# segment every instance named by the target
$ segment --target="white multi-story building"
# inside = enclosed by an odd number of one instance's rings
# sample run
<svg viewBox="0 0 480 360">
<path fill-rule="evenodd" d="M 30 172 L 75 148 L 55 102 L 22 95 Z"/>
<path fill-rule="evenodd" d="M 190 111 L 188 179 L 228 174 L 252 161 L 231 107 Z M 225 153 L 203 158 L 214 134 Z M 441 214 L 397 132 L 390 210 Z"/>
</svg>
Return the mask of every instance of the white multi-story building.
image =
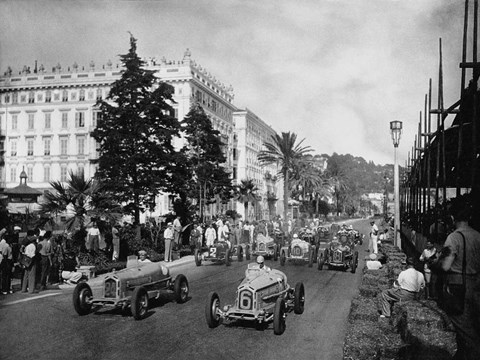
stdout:
<svg viewBox="0 0 480 360">
<path fill-rule="evenodd" d="M 69 171 L 83 171 L 87 179 L 95 175 L 95 165 L 90 161 L 98 157 L 97 144 L 89 134 L 96 127 L 97 113 L 95 105 L 98 99 L 106 99 L 112 83 L 120 77 L 122 68 L 109 62 L 99 68 L 92 62 L 86 67 L 80 67 L 76 63 L 64 69 L 60 64 L 48 71 L 42 65 L 32 71 L 25 66 L 17 75 L 9 68 L 0 79 L 0 155 L 3 150 L 3 167 L 0 161 L 0 187 L 5 189 L 17 186 L 20 172 L 25 169 L 30 187 L 43 191 L 50 188 L 49 183 L 53 181 L 67 181 Z M 233 103 L 234 97 L 233 88 L 218 81 L 211 73 L 191 59 L 191 53 L 187 48 L 181 61 L 167 61 L 164 57 L 159 61 L 153 58 L 146 59 L 146 68 L 154 70 L 159 78 L 174 87 L 174 102 L 175 115 L 181 122 L 193 103 L 199 103 L 203 108 L 210 119 L 214 128 L 219 131 L 225 146 L 224 150 L 227 160 L 226 167 L 234 172 L 234 125 L 233 118 L 236 108 Z M 171 198 L 166 194 L 158 197 L 154 215 L 165 214 L 171 210 Z M 236 208 L 235 200 L 226 205 L 219 204 L 206 208 L 207 216 Z M 259 172 L 254 176 L 259 182 L 262 176 Z M 255 134 L 256 147 L 261 139 Z M 183 139 L 176 139 L 176 145 L 180 146 Z"/>
<path fill-rule="evenodd" d="M 251 220 L 256 219 L 269 219 L 277 214 L 283 213 L 283 182 L 278 175 L 278 168 L 276 164 L 266 165 L 261 165 L 258 160 L 258 154 L 265 148 L 263 143 L 272 141 L 272 135 L 275 135 L 273 128 L 267 124 L 250 110 L 247 108 L 244 110 L 238 110 L 233 115 L 235 130 L 234 163 L 234 178 L 239 185 L 241 180 L 252 179 L 259 191 L 259 202 L 254 206 L 249 208 L 250 214 L 244 214 L 245 210 L 243 204 L 237 203 L 237 211 L 245 219 Z"/>
</svg>

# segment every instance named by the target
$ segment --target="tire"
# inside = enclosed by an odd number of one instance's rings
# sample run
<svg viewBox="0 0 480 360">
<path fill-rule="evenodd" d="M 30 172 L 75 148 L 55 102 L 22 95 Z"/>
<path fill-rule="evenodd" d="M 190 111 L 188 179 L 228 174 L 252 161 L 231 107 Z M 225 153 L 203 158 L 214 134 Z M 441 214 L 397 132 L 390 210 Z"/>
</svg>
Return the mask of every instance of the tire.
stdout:
<svg viewBox="0 0 480 360">
<path fill-rule="evenodd" d="M 201 266 L 202 261 L 201 254 L 199 249 L 195 249 L 194 255 L 195 261 L 196 266 Z"/>
<path fill-rule="evenodd" d="M 325 262 L 325 256 L 323 252 L 322 252 L 318 255 L 317 266 L 318 270 L 322 270 Z"/>
<path fill-rule="evenodd" d="M 286 259 L 285 251 L 284 250 L 281 252 L 280 259 L 280 265 L 283 266 L 285 265 Z"/>
<path fill-rule="evenodd" d="M 251 259 L 250 250 L 250 249 L 249 245 L 246 245 L 245 257 L 247 261 Z"/>
<path fill-rule="evenodd" d="M 183 274 L 180 274 L 176 276 L 174 283 L 174 289 L 175 299 L 177 303 L 184 303 L 186 302 L 188 298 L 189 288 L 188 282 L 186 278 Z"/>
<path fill-rule="evenodd" d="M 239 262 L 243 261 L 243 247 L 240 245 L 238 245 L 237 248 L 237 258 Z"/>
<path fill-rule="evenodd" d="M 351 268 L 351 273 L 355 273 L 358 263 L 358 251 L 355 251 L 353 256 Z"/>
<path fill-rule="evenodd" d="M 274 248 L 273 260 L 276 261 L 278 260 L 278 256 L 277 245 L 275 245 Z"/>
<path fill-rule="evenodd" d="M 92 291 L 89 285 L 85 281 L 77 284 L 73 292 L 73 302 L 74 308 L 78 315 L 82 316 L 90 313 L 92 305 L 87 301 L 92 298 Z"/>
<path fill-rule="evenodd" d="M 305 295 L 305 291 L 304 286 L 302 282 L 298 282 L 295 287 L 294 309 L 294 314 L 302 314 L 304 311 Z"/>
<path fill-rule="evenodd" d="M 135 320 L 141 320 L 145 318 L 147 314 L 148 310 L 148 302 L 149 304 L 148 294 L 145 288 L 141 286 L 134 288 L 131 300 L 131 311 L 133 316 Z"/>
<path fill-rule="evenodd" d="M 216 314 L 216 310 L 220 308 L 220 300 L 218 294 L 215 292 L 210 292 L 208 296 L 208 297 L 205 308 L 205 315 L 207 324 L 209 328 L 213 328 L 217 327 L 220 323 L 220 316 Z"/>
<path fill-rule="evenodd" d="M 310 248 L 309 252 L 309 256 L 308 267 L 312 267 L 313 265 L 313 258 L 314 252 L 312 248 Z"/>
<path fill-rule="evenodd" d="M 231 264 L 230 253 L 230 249 L 227 249 L 225 253 L 225 264 L 226 266 L 230 266 Z"/>
<path fill-rule="evenodd" d="M 282 335 L 284 332 L 286 327 L 285 318 L 285 305 L 283 297 L 279 296 L 281 297 L 278 297 L 275 304 L 274 313 L 274 318 L 273 322 L 274 332 L 275 335 Z"/>
</svg>

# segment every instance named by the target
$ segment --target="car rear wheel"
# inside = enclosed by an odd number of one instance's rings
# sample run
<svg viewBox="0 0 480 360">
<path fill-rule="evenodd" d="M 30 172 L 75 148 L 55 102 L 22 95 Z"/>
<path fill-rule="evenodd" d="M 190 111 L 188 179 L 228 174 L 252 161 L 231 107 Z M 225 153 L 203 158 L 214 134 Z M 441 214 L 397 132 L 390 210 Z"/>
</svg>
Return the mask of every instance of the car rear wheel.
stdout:
<svg viewBox="0 0 480 360">
<path fill-rule="evenodd" d="M 84 282 L 80 282 L 82 283 L 78 283 L 74 290 L 73 295 L 73 302 L 75 311 L 81 316 L 89 314 L 93 305 L 89 302 L 92 297 L 92 291 L 89 285 Z"/>
<path fill-rule="evenodd" d="M 309 256 L 308 267 L 312 267 L 313 265 L 313 260 L 314 252 L 312 248 L 310 248 L 309 252 Z"/>
<path fill-rule="evenodd" d="M 177 303 L 183 303 L 187 301 L 188 297 L 189 289 L 188 282 L 186 278 L 183 274 L 180 274 L 176 276 L 174 284 L 174 289 L 175 299 Z"/>
<path fill-rule="evenodd" d="M 286 259 L 286 255 L 284 249 L 281 253 L 280 258 L 280 265 L 283 266 L 285 265 Z"/>
<path fill-rule="evenodd" d="M 355 251 L 352 261 L 351 269 L 351 273 L 355 273 L 358 263 L 358 251 Z"/>
<path fill-rule="evenodd" d="M 246 245 L 246 247 L 245 256 L 247 261 L 250 260 L 251 256 L 250 258 L 250 249 L 249 245 Z"/>
<path fill-rule="evenodd" d="M 230 253 L 230 249 L 227 249 L 225 253 L 225 264 L 226 266 L 230 266 L 231 264 Z"/>
<path fill-rule="evenodd" d="M 209 328 L 213 328 L 217 327 L 220 323 L 220 315 L 218 315 L 217 311 L 220 307 L 220 300 L 218 294 L 215 292 L 210 292 L 207 301 L 205 308 L 205 314 L 207 323 L 209 327 Z"/>
<path fill-rule="evenodd" d="M 242 261 L 243 261 L 243 247 L 240 245 L 238 245 L 237 248 L 237 257 L 239 262 Z"/>
<path fill-rule="evenodd" d="M 304 312 L 305 294 L 304 286 L 302 282 L 298 282 L 295 287 L 294 309 L 295 314 L 301 314 Z"/>
<path fill-rule="evenodd" d="M 195 261 L 196 266 L 200 266 L 202 262 L 201 254 L 199 249 L 195 249 L 194 255 Z"/>
<path fill-rule="evenodd" d="M 148 293 L 144 287 L 141 286 L 134 289 L 132 296 L 131 303 L 131 311 L 133 316 L 135 320 L 141 320 L 145 318 L 147 314 L 148 308 Z"/>
<path fill-rule="evenodd" d="M 325 257 L 323 252 L 320 252 L 319 256 L 318 254 L 317 266 L 318 270 L 322 270 L 323 268 L 323 266 L 325 262 Z"/>
<path fill-rule="evenodd" d="M 275 243 L 274 248 L 273 260 L 276 261 L 278 260 L 278 252 L 277 248 L 278 249 L 276 244 Z"/>
<path fill-rule="evenodd" d="M 279 335 L 283 334 L 286 328 L 285 315 L 285 305 L 283 297 L 279 296 L 281 297 L 278 297 L 275 304 L 274 315 L 273 328 L 274 326 L 274 333 L 275 335 Z"/>
</svg>

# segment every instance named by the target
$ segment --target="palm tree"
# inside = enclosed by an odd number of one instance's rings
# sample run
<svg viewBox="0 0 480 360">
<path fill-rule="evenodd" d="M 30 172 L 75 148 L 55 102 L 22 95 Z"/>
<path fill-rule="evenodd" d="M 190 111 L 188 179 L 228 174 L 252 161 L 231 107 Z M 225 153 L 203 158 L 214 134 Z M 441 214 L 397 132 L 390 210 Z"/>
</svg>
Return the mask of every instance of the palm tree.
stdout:
<svg viewBox="0 0 480 360">
<path fill-rule="evenodd" d="M 288 132 L 282 132 L 281 136 L 277 134 L 271 136 L 271 142 L 264 142 L 265 149 L 260 152 L 258 156 L 259 162 L 263 164 L 277 164 L 279 168 L 278 174 L 283 177 L 284 185 L 284 200 L 284 216 L 283 216 L 285 224 L 286 224 L 288 212 L 288 201 L 290 193 L 290 188 L 289 184 L 290 178 L 290 173 L 295 167 L 295 162 L 307 153 L 313 150 L 309 146 L 303 147 L 301 145 L 305 139 L 304 139 L 297 143 L 297 134 Z"/>
<path fill-rule="evenodd" d="M 333 194 L 336 201 L 336 205 L 337 215 L 339 215 L 340 209 L 339 202 L 340 204 L 340 198 L 344 191 L 348 189 L 347 181 L 348 181 L 347 177 L 344 171 L 339 163 L 331 158 L 328 164 L 327 171 L 327 176 L 333 188 Z"/>
<path fill-rule="evenodd" d="M 253 204 L 257 201 L 258 197 L 257 193 L 259 190 L 255 184 L 252 179 L 241 180 L 241 184 L 237 186 L 237 191 L 236 200 L 244 204 L 245 214 L 245 221 L 249 220 L 247 217 L 248 213 L 248 207 L 249 203 Z"/>
<path fill-rule="evenodd" d="M 58 215 L 67 211 L 74 215 L 66 221 L 67 231 L 76 228 L 84 229 L 88 218 L 96 218 L 109 223 L 115 223 L 121 216 L 120 206 L 113 202 L 108 194 L 103 190 L 103 186 L 97 181 L 91 179 L 86 180 L 82 171 L 76 174 L 70 171 L 68 180 L 65 185 L 59 181 L 49 182 L 54 191 L 47 191 L 44 196 L 46 200 L 40 204 L 40 212 L 41 218 L 52 222 Z"/>
</svg>

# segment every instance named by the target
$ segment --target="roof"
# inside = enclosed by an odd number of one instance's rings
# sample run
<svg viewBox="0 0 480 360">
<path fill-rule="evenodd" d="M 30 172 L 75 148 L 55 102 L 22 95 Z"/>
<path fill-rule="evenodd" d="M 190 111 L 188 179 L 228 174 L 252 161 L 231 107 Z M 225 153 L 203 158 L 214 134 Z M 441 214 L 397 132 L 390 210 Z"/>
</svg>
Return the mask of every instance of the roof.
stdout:
<svg viewBox="0 0 480 360">
<path fill-rule="evenodd" d="M 15 194 L 34 195 L 40 195 L 44 194 L 40 191 L 36 189 L 32 188 L 25 184 L 20 185 L 13 188 L 3 190 L 5 194 Z"/>
</svg>

